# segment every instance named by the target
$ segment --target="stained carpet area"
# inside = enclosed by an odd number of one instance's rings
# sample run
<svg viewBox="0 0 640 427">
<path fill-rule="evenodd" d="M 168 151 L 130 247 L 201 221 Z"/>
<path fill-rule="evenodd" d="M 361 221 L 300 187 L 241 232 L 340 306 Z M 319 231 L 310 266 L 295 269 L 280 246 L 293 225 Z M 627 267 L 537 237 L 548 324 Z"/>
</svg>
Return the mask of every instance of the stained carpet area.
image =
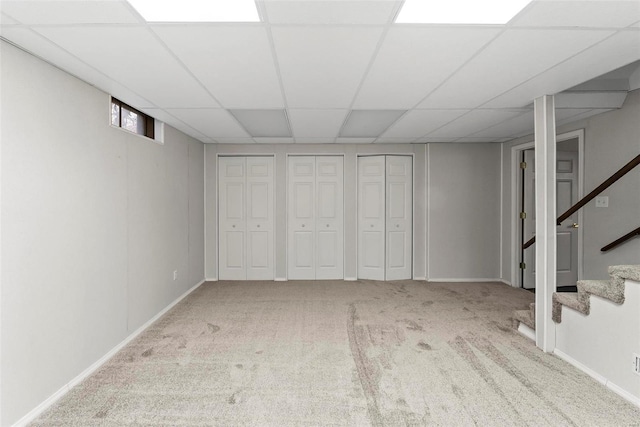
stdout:
<svg viewBox="0 0 640 427">
<path fill-rule="evenodd" d="M 511 312 L 527 308 L 535 296 L 529 292 L 497 283 L 469 283 L 298 281 L 294 282 L 206 282 L 32 424 L 36 426 L 120 426 L 124 425 L 219 426 L 418 426 L 423 425 L 478 426 L 615 426 L 640 425 L 640 411 L 583 373 L 554 356 L 542 352 L 511 328 Z"/>
</svg>

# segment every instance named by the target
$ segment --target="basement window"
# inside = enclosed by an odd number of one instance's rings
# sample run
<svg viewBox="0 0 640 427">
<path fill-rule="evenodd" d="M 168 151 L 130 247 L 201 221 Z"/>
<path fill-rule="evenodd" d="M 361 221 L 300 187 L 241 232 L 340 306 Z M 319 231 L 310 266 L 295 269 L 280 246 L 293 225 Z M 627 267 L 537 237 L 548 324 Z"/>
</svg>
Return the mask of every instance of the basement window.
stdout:
<svg viewBox="0 0 640 427">
<path fill-rule="evenodd" d="M 138 110 L 128 105 L 117 99 L 112 97 L 111 100 L 111 124 L 136 134 L 144 136 L 151 139 L 155 139 L 155 122 L 153 118 Z"/>
</svg>

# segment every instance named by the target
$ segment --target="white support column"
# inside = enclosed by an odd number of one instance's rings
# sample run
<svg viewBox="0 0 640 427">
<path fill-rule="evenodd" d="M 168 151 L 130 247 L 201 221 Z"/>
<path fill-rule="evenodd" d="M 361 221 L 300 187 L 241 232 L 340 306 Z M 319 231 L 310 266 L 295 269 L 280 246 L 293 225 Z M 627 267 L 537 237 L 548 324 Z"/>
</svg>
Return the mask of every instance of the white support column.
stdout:
<svg viewBox="0 0 640 427">
<path fill-rule="evenodd" d="M 552 319 L 552 296 L 556 289 L 556 220 L 557 216 L 556 207 L 556 137 L 554 96 L 546 95 L 534 100 L 535 120 L 535 172 L 536 258 L 535 262 L 536 308 L 535 316 L 536 326 L 536 345 L 546 352 L 552 352 L 555 347 L 555 326 Z"/>
</svg>

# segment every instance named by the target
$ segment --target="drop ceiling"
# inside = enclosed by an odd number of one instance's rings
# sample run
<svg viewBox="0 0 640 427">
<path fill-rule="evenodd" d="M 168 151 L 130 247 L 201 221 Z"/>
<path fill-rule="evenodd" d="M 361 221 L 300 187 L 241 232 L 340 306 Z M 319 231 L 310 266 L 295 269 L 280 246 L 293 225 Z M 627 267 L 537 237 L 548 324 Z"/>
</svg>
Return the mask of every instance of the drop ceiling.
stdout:
<svg viewBox="0 0 640 427">
<path fill-rule="evenodd" d="M 571 1 L 535 0 L 506 25 L 438 25 L 393 23 L 403 1 L 385 0 L 256 0 L 262 23 L 147 23 L 125 0 L 43 1 L 0 1 L 2 38 L 188 134 L 206 143 L 359 143 L 500 142 L 533 133 L 532 99 L 545 94 L 558 94 L 557 123 L 566 123 L 621 107 L 626 91 L 640 87 L 640 51 L 640 0 Z"/>
</svg>

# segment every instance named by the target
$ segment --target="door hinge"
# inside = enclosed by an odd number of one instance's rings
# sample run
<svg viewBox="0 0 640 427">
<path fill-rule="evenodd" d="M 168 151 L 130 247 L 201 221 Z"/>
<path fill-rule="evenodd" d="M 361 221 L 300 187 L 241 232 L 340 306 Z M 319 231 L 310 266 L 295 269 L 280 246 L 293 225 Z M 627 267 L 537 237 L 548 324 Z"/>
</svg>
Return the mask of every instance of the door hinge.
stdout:
<svg viewBox="0 0 640 427">
<path fill-rule="evenodd" d="M 520 168 L 522 169 L 526 169 L 527 165 L 527 163 L 525 162 L 521 162 L 520 164 Z"/>
<path fill-rule="evenodd" d="M 521 212 L 519 215 L 520 219 L 526 219 L 526 212 Z"/>
<path fill-rule="evenodd" d="M 526 264 L 523 262 L 522 261 L 519 265 L 519 268 L 524 270 L 525 268 L 526 270 Z"/>
</svg>

